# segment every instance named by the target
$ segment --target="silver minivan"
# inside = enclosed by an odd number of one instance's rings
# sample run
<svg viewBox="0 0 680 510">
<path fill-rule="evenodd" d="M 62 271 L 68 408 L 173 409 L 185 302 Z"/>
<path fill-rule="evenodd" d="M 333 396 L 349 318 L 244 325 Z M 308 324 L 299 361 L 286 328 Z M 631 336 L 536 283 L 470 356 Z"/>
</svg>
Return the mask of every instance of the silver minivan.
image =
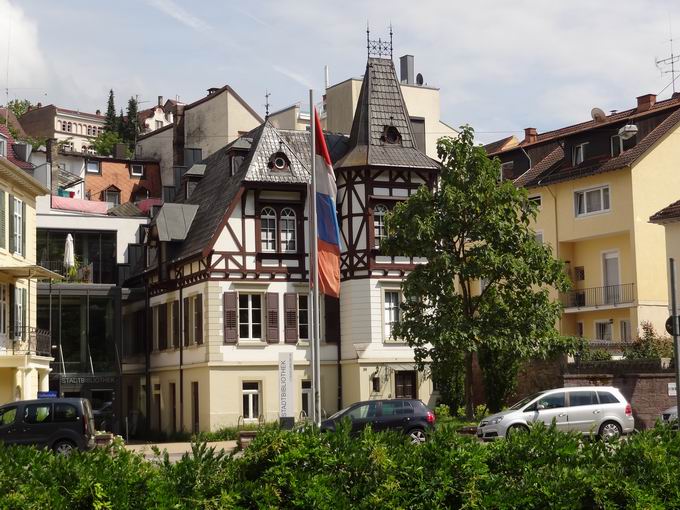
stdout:
<svg viewBox="0 0 680 510">
<path fill-rule="evenodd" d="M 604 438 L 615 438 L 634 430 L 634 420 L 631 406 L 617 388 L 604 386 L 589 386 L 585 387 L 567 387 L 539 392 L 523 399 L 506 410 L 483 419 L 477 427 L 477 436 L 481 439 L 488 440 L 507 436 L 519 431 L 526 431 L 533 423 L 542 422 L 548 426 L 554 421 L 558 430 L 580 432 L 584 434 L 596 434 Z"/>
</svg>

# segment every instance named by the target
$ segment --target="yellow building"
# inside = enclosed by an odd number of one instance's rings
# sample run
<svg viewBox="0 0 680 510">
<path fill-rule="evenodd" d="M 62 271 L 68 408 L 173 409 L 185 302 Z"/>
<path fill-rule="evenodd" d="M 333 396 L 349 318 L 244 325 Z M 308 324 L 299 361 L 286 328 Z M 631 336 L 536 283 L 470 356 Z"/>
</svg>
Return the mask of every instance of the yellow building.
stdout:
<svg viewBox="0 0 680 510">
<path fill-rule="evenodd" d="M 519 186 L 524 186 L 539 206 L 539 214 L 535 226 L 537 236 L 552 247 L 556 256 L 565 262 L 573 287 L 571 291 L 558 296 L 565 307 L 560 326 L 563 334 L 578 335 L 596 342 L 625 342 L 637 337 L 641 322 L 650 321 L 661 332 L 667 315 L 668 291 L 666 272 L 666 249 L 663 226 L 648 222 L 650 216 L 677 197 L 677 190 L 680 185 L 680 96 L 657 102 L 655 95 L 639 96 L 636 108 L 608 115 L 597 109 L 593 110 L 593 120 L 572 126 L 540 134 L 533 128 L 526 128 L 524 139 L 518 144 L 503 147 L 490 154 L 501 159 L 503 179 L 511 178 Z"/>
<path fill-rule="evenodd" d="M 667 260 L 666 264 L 669 274 L 669 304 L 671 303 L 670 272 L 670 268 L 669 259 L 674 259 L 674 264 L 676 276 L 676 294 L 678 301 L 678 306 L 680 306 L 680 294 L 678 294 L 680 287 L 680 199 L 652 215 L 649 222 L 663 226 L 665 230 L 666 252 Z M 672 311 L 669 306 L 669 316 Z"/>
<path fill-rule="evenodd" d="M 36 238 L 35 207 L 36 197 L 50 192 L 20 167 L 29 167 L 20 156 L 25 154 L 25 147 L 15 143 L 3 125 L 0 129 L 0 404 L 15 400 L 37 398 L 37 391 L 47 391 L 49 387 L 48 377 L 52 360 L 49 332 L 36 329 L 36 280 L 59 276 L 41 267 L 36 265 Z"/>
</svg>

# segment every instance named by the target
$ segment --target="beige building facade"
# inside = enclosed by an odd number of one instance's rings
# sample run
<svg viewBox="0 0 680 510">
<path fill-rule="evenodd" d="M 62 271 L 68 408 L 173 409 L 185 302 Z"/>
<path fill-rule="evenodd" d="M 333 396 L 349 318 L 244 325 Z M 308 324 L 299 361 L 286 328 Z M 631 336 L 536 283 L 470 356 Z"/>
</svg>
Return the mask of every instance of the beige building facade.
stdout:
<svg viewBox="0 0 680 510">
<path fill-rule="evenodd" d="M 104 131 L 105 119 L 98 110 L 95 114 L 62 108 L 54 105 L 40 106 L 29 109 L 19 120 L 27 134 L 39 138 L 48 139 L 55 138 L 65 150 L 81 153 L 96 153 L 92 145 L 96 137 Z"/>
</svg>

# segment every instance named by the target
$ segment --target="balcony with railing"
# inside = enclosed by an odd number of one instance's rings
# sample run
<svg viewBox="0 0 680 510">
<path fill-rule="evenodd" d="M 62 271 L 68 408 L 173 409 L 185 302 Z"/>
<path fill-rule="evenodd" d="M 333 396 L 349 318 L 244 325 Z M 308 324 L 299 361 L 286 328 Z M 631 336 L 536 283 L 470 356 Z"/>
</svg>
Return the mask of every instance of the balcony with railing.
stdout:
<svg viewBox="0 0 680 510">
<path fill-rule="evenodd" d="M 573 290 L 565 293 L 560 293 L 560 300 L 566 311 L 575 311 L 585 308 L 612 308 L 634 304 L 636 297 L 635 284 L 630 283 L 628 284 L 614 285 Z"/>
<path fill-rule="evenodd" d="M 0 355 L 28 355 L 51 356 L 51 336 L 48 330 L 25 326 L 16 326 L 12 328 L 9 336 L 0 337 Z"/>
</svg>

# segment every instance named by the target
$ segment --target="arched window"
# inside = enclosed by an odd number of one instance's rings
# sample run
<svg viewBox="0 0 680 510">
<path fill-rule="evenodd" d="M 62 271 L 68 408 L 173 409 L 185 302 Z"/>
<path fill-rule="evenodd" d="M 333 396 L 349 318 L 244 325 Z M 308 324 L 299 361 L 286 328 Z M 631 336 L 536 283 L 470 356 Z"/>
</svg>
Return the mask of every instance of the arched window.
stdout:
<svg viewBox="0 0 680 510">
<path fill-rule="evenodd" d="M 378 249 L 380 246 L 381 240 L 386 237 L 385 222 L 385 216 L 388 211 L 387 207 L 382 204 L 377 204 L 374 208 L 374 214 L 373 212 L 374 220 L 374 246 Z"/>
<path fill-rule="evenodd" d="M 276 234 L 277 230 L 276 225 L 276 214 L 273 208 L 269 207 L 264 207 L 261 212 L 261 239 L 262 251 L 267 252 L 276 252 Z"/>
<path fill-rule="evenodd" d="M 67 130 L 68 132 L 72 132 L 72 124 L 73 123 L 69 122 L 67 124 Z"/>
<path fill-rule="evenodd" d="M 297 248 L 296 245 L 296 216 L 294 211 L 290 208 L 284 208 L 281 212 L 280 225 L 281 247 L 281 252 L 295 252 Z"/>
<path fill-rule="evenodd" d="M 90 136 L 92 135 L 92 127 L 88 125 L 87 128 L 87 135 Z"/>
</svg>

